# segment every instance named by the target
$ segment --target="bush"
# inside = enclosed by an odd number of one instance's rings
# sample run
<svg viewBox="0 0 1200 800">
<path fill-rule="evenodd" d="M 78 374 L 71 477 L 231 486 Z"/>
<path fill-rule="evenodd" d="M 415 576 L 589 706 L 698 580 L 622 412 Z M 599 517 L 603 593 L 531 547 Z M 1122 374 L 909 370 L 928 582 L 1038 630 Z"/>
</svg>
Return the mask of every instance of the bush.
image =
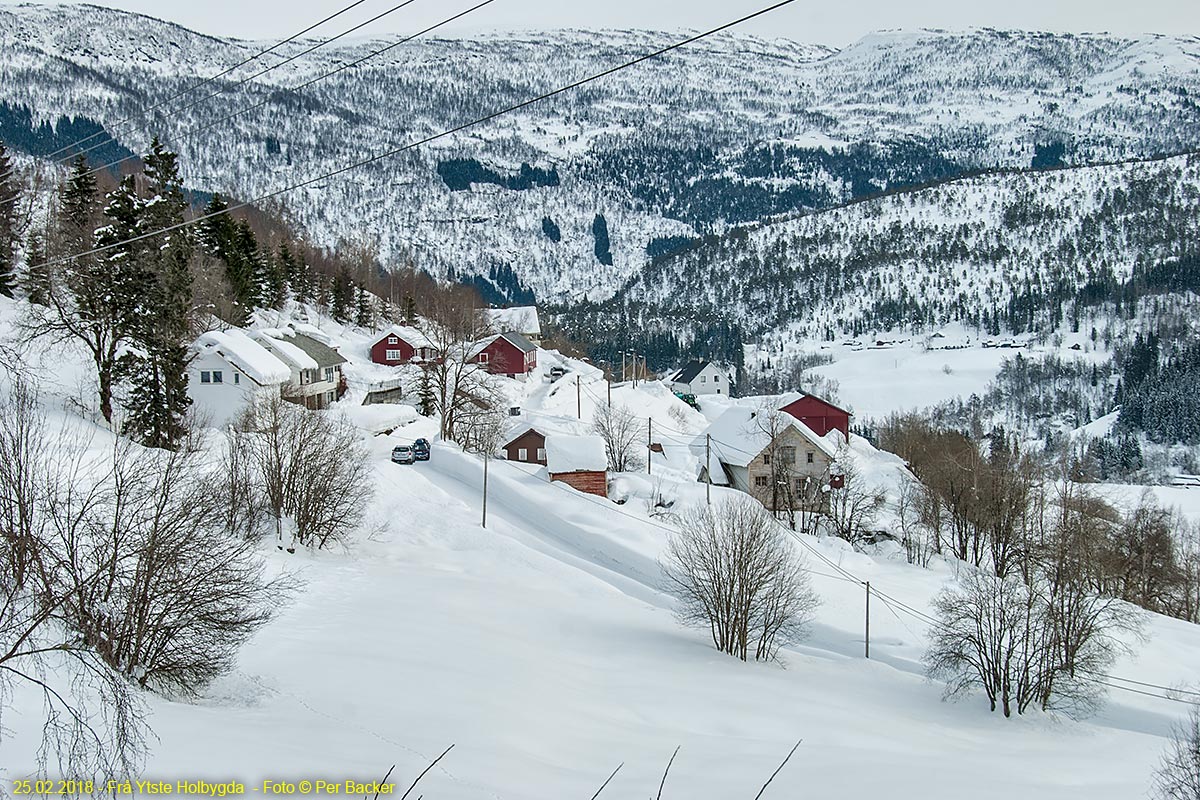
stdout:
<svg viewBox="0 0 1200 800">
<path fill-rule="evenodd" d="M 754 500 L 739 498 L 690 510 L 679 517 L 680 532 L 671 539 L 663 564 L 667 585 L 679 597 L 678 616 L 684 624 L 708 628 L 717 649 L 746 661 L 751 654 L 757 660 L 772 660 L 779 648 L 802 638 L 819 600 L 810 585 L 808 575 L 793 547 L 783 537 L 782 529 Z"/>
</svg>

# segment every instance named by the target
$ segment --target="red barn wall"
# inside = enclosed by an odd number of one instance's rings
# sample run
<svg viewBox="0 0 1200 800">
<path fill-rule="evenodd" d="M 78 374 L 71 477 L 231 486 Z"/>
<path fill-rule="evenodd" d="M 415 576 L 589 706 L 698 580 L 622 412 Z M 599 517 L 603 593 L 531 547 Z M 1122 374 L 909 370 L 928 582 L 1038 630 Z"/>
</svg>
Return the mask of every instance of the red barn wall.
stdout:
<svg viewBox="0 0 1200 800">
<path fill-rule="evenodd" d="M 832 430 L 839 430 L 848 440 L 850 415 L 845 411 L 816 397 L 806 396 L 784 407 L 784 411 L 803 423 L 818 435 L 823 436 Z"/>
<path fill-rule="evenodd" d="M 607 498 L 607 473 L 600 471 L 583 471 L 568 473 L 554 473 L 550 475 L 551 480 L 563 482 L 582 492 Z"/>
<path fill-rule="evenodd" d="M 500 336 L 480 352 L 488 355 L 486 368 L 489 373 L 510 375 L 526 373 L 533 369 L 536 365 L 536 351 L 531 351 L 528 360 L 522 351 L 506 339 Z"/>
</svg>

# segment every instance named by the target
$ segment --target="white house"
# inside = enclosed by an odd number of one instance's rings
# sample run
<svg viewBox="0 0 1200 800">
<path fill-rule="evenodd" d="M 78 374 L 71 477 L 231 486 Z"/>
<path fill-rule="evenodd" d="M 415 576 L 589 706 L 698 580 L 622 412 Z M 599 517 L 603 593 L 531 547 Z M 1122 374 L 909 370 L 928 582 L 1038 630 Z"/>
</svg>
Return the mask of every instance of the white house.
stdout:
<svg viewBox="0 0 1200 800">
<path fill-rule="evenodd" d="M 731 383 L 729 376 L 724 373 L 709 361 L 692 361 L 672 377 L 670 381 L 673 391 L 681 394 L 702 395 L 729 394 Z"/>
<path fill-rule="evenodd" d="M 768 507 L 790 505 L 796 507 L 819 505 L 824 502 L 823 487 L 831 483 L 835 469 L 840 430 L 822 437 L 787 412 L 769 410 L 765 411 L 735 405 L 722 414 L 692 444 L 692 450 L 703 458 L 706 448 L 710 459 L 702 468 L 700 478 L 718 485 L 726 485 L 755 496 Z"/>
<path fill-rule="evenodd" d="M 203 333 L 192 346 L 194 356 L 188 367 L 188 391 L 195 410 L 210 424 L 222 427 L 238 417 L 244 409 L 260 396 L 279 395 L 291 376 L 290 368 L 243 332 L 237 329 Z"/>
<path fill-rule="evenodd" d="M 252 333 L 254 340 L 289 368 L 289 379 L 284 395 L 312 410 L 325 409 L 339 397 L 343 387 L 342 365 L 347 361 L 334 349 L 312 337 L 290 328 L 257 330 Z"/>
<path fill-rule="evenodd" d="M 484 319 L 493 330 L 497 331 L 518 333 L 536 345 L 540 345 L 542 334 L 538 312 L 536 306 L 525 306 L 499 309 L 486 309 L 482 312 Z"/>
</svg>

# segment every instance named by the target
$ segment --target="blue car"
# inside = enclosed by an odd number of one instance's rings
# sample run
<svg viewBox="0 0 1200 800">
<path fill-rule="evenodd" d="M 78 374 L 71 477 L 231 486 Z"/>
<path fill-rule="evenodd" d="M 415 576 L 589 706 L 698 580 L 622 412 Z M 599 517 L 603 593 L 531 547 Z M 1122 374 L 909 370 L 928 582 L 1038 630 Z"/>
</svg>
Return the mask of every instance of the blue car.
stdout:
<svg viewBox="0 0 1200 800">
<path fill-rule="evenodd" d="M 412 450 L 417 461 L 430 461 L 430 444 L 425 438 L 418 438 L 412 446 Z"/>
</svg>

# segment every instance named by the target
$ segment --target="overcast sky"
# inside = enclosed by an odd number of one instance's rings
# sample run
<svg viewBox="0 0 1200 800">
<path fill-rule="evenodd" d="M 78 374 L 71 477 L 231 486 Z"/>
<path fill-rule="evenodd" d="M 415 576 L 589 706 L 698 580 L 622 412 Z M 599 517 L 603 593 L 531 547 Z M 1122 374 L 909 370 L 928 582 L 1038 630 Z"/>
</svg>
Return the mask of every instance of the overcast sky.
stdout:
<svg viewBox="0 0 1200 800">
<path fill-rule="evenodd" d="M 843 47 L 871 30 L 926 27 L 960 29 L 977 26 L 1073 32 L 1200 34 L 1200 0 L 925 0 L 800 0 L 744 28 L 747 32 Z M 629 27 L 663 29 L 707 29 L 771 4 L 771 0 L 603 0 L 594 3 L 577 0 L 495 0 L 493 4 L 467 17 L 457 31 L 567 27 Z M 348 4 L 352 0 L 90 0 L 94 3 L 166 18 L 205 33 L 251 38 L 283 38 Z M 474 3 L 470 0 L 420 0 L 366 29 L 364 33 L 418 30 Z M 366 0 L 361 6 L 317 32 L 335 33 L 397 4 L 400 0 Z M 16 0 L 0 0 L 0 5 L 13 5 Z"/>
</svg>

